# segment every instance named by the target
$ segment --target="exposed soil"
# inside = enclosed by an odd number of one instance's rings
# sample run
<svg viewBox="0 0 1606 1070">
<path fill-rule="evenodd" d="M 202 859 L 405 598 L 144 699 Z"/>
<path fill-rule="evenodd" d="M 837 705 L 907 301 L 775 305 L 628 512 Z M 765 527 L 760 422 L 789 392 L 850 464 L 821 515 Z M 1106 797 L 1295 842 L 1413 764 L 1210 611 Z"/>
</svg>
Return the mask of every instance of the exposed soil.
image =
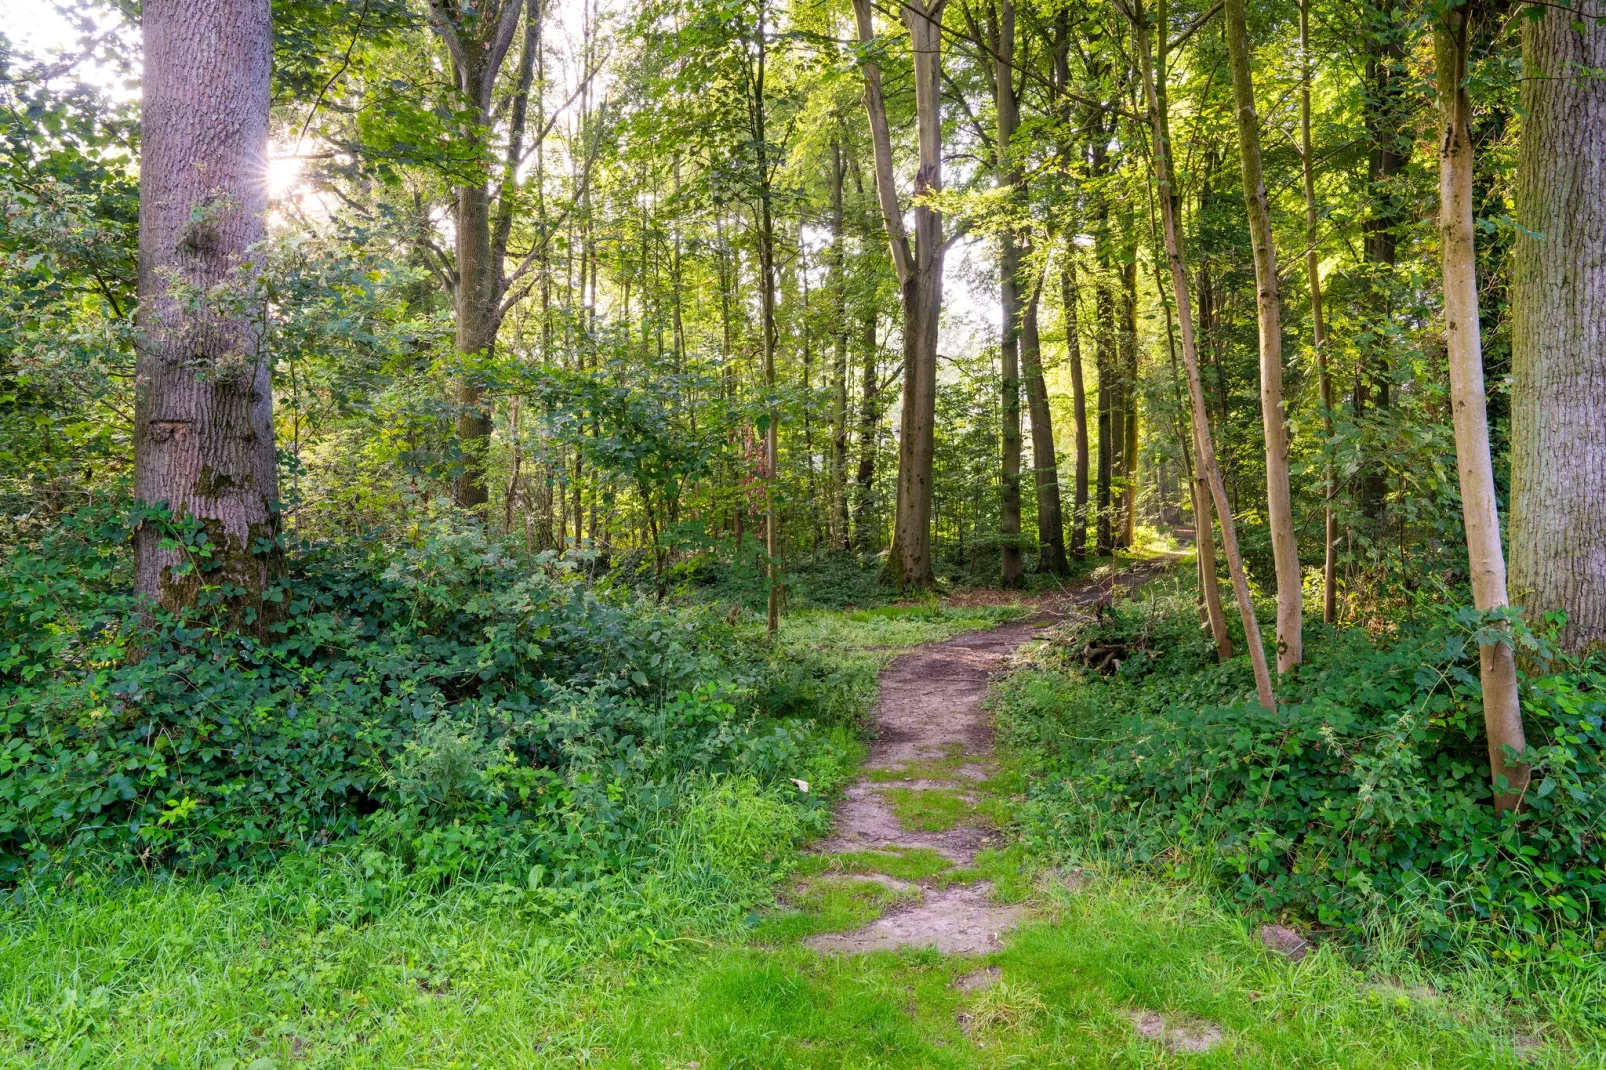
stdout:
<svg viewBox="0 0 1606 1070">
<path fill-rule="evenodd" d="M 865 768 L 870 775 L 849 789 L 837 812 L 834 835 L 817 849 L 825 853 L 930 848 L 961 866 L 972 863 L 981 849 L 994 845 L 998 834 L 977 819 L 964 819 L 943 831 L 908 831 L 900 823 L 886 796 L 888 790 L 966 792 L 993 772 L 993 728 L 982 707 L 990 676 L 1004 668 L 1010 656 L 1049 623 L 1109 597 L 1117 584 L 1129 591 L 1168 564 L 1167 559 L 1143 563 L 1118 576 L 1084 581 L 1041 603 L 1028 618 L 918 649 L 897 659 L 883 672 L 875 716 L 876 736 Z M 808 943 L 819 950 L 855 952 L 902 947 L 933 947 L 944 953 L 975 954 L 998 950 L 1001 936 L 1024 918 L 1024 908 L 992 902 L 988 882 L 942 888 L 929 881 L 919 902 L 897 909 L 854 932 L 819 934 Z M 887 777 L 907 769 L 909 779 Z"/>
</svg>

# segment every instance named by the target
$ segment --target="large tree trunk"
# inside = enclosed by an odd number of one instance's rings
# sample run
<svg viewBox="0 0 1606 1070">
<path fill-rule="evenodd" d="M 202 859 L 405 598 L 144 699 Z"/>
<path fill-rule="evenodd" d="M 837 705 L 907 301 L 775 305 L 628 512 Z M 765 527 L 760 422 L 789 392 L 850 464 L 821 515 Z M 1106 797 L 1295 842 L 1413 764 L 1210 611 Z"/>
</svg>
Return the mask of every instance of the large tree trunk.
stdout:
<svg viewBox="0 0 1606 1070">
<path fill-rule="evenodd" d="M 1038 318 L 1040 286 L 1028 298 L 1022 315 L 1021 357 L 1032 436 L 1034 481 L 1036 493 L 1039 552 L 1038 572 L 1065 576 L 1069 571 L 1064 545 L 1062 508 L 1051 410 L 1042 368 Z"/>
<path fill-rule="evenodd" d="M 1021 519 L 1021 446 L 1019 346 L 1021 303 L 1020 269 L 1024 234 L 1008 231 L 1001 236 L 1000 263 L 1001 320 L 1000 361 L 1001 380 L 1000 581 L 1005 588 L 1021 585 L 1024 573 L 1020 543 Z M 1012 0 L 1001 0 L 997 8 L 991 43 L 996 124 L 995 153 L 995 182 L 1012 197 L 1018 194 L 1022 176 L 1013 155 L 1012 143 L 1018 124 L 1018 110 L 1013 79 L 1015 74 L 1015 8 Z"/>
<path fill-rule="evenodd" d="M 1149 44 L 1150 27 L 1141 9 L 1134 21 L 1145 100 L 1151 114 L 1154 134 L 1153 166 L 1162 208 L 1163 235 L 1171 272 L 1189 394 L 1195 452 L 1199 470 L 1204 477 L 1213 500 L 1257 686 L 1258 699 L 1268 710 L 1277 708 L 1256 616 L 1236 535 L 1234 519 L 1214 451 L 1197 357 L 1185 264 L 1176 217 L 1176 200 L 1172 189 L 1169 126 L 1165 88 L 1166 2 L 1160 0 L 1158 24 L 1161 28 L 1158 81 L 1154 73 Z"/>
<path fill-rule="evenodd" d="M 1473 210 L 1474 155 L 1470 131 L 1471 109 L 1466 83 L 1469 4 L 1446 13 L 1433 27 L 1440 120 L 1440 223 L 1446 335 L 1459 480 L 1474 602 L 1479 611 L 1501 610 L 1508 605 L 1505 573 L 1490 447 L 1481 349 Z M 1528 767 L 1507 761 L 1507 747 L 1520 754 L 1525 748 L 1513 647 L 1508 637 L 1480 646 L 1481 689 L 1496 808 L 1505 811 L 1516 806 L 1528 783 Z"/>
<path fill-rule="evenodd" d="M 1310 0 L 1301 0 L 1299 11 L 1301 70 L 1300 120 L 1302 173 L 1306 211 L 1306 267 L 1311 306 L 1313 349 L 1316 358 L 1324 440 L 1324 524 L 1323 621 L 1330 625 L 1336 623 L 1336 592 L 1337 530 L 1334 502 L 1337 488 L 1337 478 L 1332 456 L 1334 398 L 1328 360 L 1317 242 L 1318 218 L 1314 181 L 1314 163 L 1311 134 L 1311 74 L 1308 19 Z"/>
<path fill-rule="evenodd" d="M 1282 674 L 1302 663 L 1302 584 L 1292 512 L 1285 415 L 1283 409 L 1283 376 L 1281 346 L 1280 302 L 1276 254 L 1263 175 L 1258 123 L 1245 22 L 1244 0 L 1226 0 L 1224 10 L 1226 33 L 1235 98 L 1243 187 L 1256 272 L 1262 416 L 1265 446 L 1268 518 L 1277 583 L 1277 669 Z"/>
<path fill-rule="evenodd" d="M 1598 74 L 1606 65 L 1606 2 L 1583 0 L 1571 10 L 1548 9 L 1523 27 L 1522 130 L 1516 192 L 1518 220 L 1512 300 L 1511 578 L 1514 598 L 1533 617 L 1560 610 L 1569 616 L 1561 642 L 1574 651 L 1606 642 L 1606 82 Z"/>
<path fill-rule="evenodd" d="M 204 586 L 218 590 L 232 617 L 242 625 L 260 625 L 266 587 L 281 567 L 271 371 L 256 285 L 253 247 L 264 238 L 272 32 L 268 0 L 218 0 L 205 4 L 147 0 L 142 16 L 145 62 L 142 108 L 138 282 L 141 335 L 137 351 L 134 444 L 136 501 L 145 505 L 166 504 L 176 522 L 193 521 L 204 535 L 205 545 L 181 546 L 156 524 L 142 521 L 134 536 L 136 593 L 171 611 L 195 606 Z M 244 316 L 208 307 L 207 291 L 222 287 L 239 293 Z"/>
<path fill-rule="evenodd" d="M 887 560 L 887 577 L 897 586 L 930 586 L 934 581 L 930 541 L 938 321 L 941 305 L 944 246 L 941 217 L 931 200 L 941 189 L 941 116 L 940 107 L 941 19 L 946 0 L 906 0 L 900 12 L 911 39 L 915 85 L 918 164 L 914 192 L 914 236 L 910 241 L 894 181 L 894 159 L 878 64 L 865 60 L 865 98 L 875 156 L 877 194 L 900 289 L 903 314 L 904 381 L 894 533 Z M 867 46 L 875 41 L 871 0 L 853 0 L 859 43 Z"/>
<path fill-rule="evenodd" d="M 1075 448 L 1075 478 L 1070 551 L 1073 558 L 1081 559 L 1085 556 L 1087 527 L 1087 509 L 1089 498 L 1089 453 L 1086 396 L 1083 374 L 1078 311 L 1079 293 L 1077 282 L 1074 243 L 1068 245 L 1062 272 L 1062 309 L 1067 342 L 1067 357 L 1072 383 Z"/>
</svg>

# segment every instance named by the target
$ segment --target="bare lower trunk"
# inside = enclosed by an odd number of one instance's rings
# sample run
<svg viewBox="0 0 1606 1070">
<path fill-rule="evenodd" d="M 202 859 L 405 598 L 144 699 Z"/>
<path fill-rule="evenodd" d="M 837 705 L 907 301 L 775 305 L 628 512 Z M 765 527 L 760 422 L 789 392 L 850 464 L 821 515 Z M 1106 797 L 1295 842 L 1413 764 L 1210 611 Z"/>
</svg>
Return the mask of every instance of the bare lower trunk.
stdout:
<svg viewBox="0 0 1606 1070">
<path fill-rule="evenodd" d="M 1334 504 L 1337 478 L 1332 458 L 1333 416 L 1334 399 L 1328 361 L 1317 239 L 1318 212 L 1315 198 L 1314 165 L 1311 136 L 1310 67 L 1308 17 L 1310 0 L 1301 0 L 1299 12 L 1300 44 L 1302 72 L 1300 113 L 1302 173 L 1306 211 L 1306 267 L 1311 306 L 1313 349 L 1316 358 L 1324 440 L 1324 522 L 1323 621 L 1330 625 L 1336 623 L 1336 596 L 1337 528 Z"/>
<path fill-rule="evenodd" d="M 1474 156 L 1470 131 L 1471 107 L 1465 83 L 1469 13 L 1465 6 L 1436 21 L 1434 36 L 1440 123 L 1440 224 L 1446 335 L 1457 460 L 1474 604 L 1483 611 L 1504 609 L 1508 602 L 1490 446 L 1481 350 L 1473 211 Z M 1496 807 L 1504 811 L 1516 806 L 1528 782 L 1528 767 L 1507 761 L 1507 747 L 1519 754 L 1526 748 L 1512 645 L 1508 639 L 1480 645 L 1482 697 Z"/>
<path fill-rule="evenodd" d="M 1266 456 L 1268 518 L 1277 582 L 1277 666 L 1279 673 L 1290 671 L 1302 662 L 1302 581 L 1293 522 L 1283 392 L 1280 305 L 1276 255 L 1262 167 L 1258 119 L 1255 104 L 1243 0 L 1225 0 L 1224 13 L 1237 116 L 1243 187 L 1256 272 L 1262 414 Z"/>
<path fill-rule="evenodd" d="M 1106 278 L 1098 280 L 1097 299 L 1098 331 L 1096 341 L 1096 369 L 1098 381 L 1096 396 L 1098 433 L 1095 512 L 1095 543 L 1097 556 L 1109 556 L 1114 550 L 1114 534 L 1112 524 L 1112 495 L 1115 388 L 1113 383 L 1115 359 L 1115 303 Z"/>
<path fill-rule="evenodd" d="M 1513 597 L 1534 618 L 1556 610 L 1568 614 L 1562 644 L 1577 652 L 1606 642 L 1606 348 L 1606 79 L 1606 2 L 1585 0 L 1571 10 L 1546 8 L 1523 26 L 1522 130 L 1516 192 L 1518 220 L 1512 293 L 1511 578 Z"/>
<path fill-rule="evenodd" d="M 1021 444 L 1019 347 L 1020 341 L 1022 234 L 1010 232 L 1002 235 L 1000 260 L 1001 324 L 1000 357 L 1001 388 L 1000 579 L 1005 588 L 1021 585 L 1024 573 L 1020 543 L 1021 519 Z M 1022 177 L 1013 157 L 1013 139 L 1019 121 L 1014 85 L 1015 11 L 1013 0 L 1001 0 L 997 8 L 991 43 L 994 60 L 994 95 L 996 119 L 996 183 L 1012 196 L 1019 192 Z"/>
<path fill-rule="evenodd" d="M 1070 572 L 1064 548 L 1062 508 L 1051 409 L 1042 369 L 1038 319 L 1039 291 L 1035 289 L 1022 313 L 1021 356 L 1032 436 L 1034 480 L 1036 492 L 1039 553 L 1038 572 L 1061 575 Z"/>
<path fill-rule="evenodd" d="M 1154 131 L 1153 165 L 1162 207 L 1163 235 L 1170 266 L 1191 409 L 1194 445 L 1199 471 L 1207 484 L 1213 500 L 1256 681 L 1259 700 L 1269 710 L 1277 706 L 1239 547 L 1231 508 L 1216 458 L 1208 421 L 1196 349 L 1184 258 L 1181 250 L 1171 178 L 1169 125 L 1164 91 L 1166 4 L 1159 4 L 1161 28 L 1160 79 L 1155 78 L 1149 50 L 1149 25 L 1141 13 L 1135 21 L 1140 68 Z"/>
<path fill-rule="evenodd" d="M 873 502 L 878 423 L 877 400 L 879 385 L 877 375 L 877 317 L 872 309 L 866 316 L 863 329 L 863 358 L 859 423 L 859 458 L 856 475 L 858 491 L 854 522 L 857 547 L 861 553 L 869 553 L 879 541 L 879 533 L 875 530 Z"/>
<path fill-rule="evenodd" d="M 1135 244 L 1131 249 L 1122 270 L 1123 279 L 1121 353 L 1119 422 L 1116 431 L 1120 461 L 1121 491 L 1120 522 L 1117 542 L 1120 547 L 1130 549 L 1135 543 L 1138 480 L 1139 476 L 1137 403 L 1138 377 L 1136 250 Z M 1131 220 L 1128 214 L 1127 230 L 1131 232 Z"/>
<path fill-rule="evenodd" d="M 142 17 L 145 57 L 142 109 L 138 274 L 140 337 L 137 355 L 134 443 L 136 500 L 144 505 L 166 505 L 177 522 L 193 521 L 203 538 L 186 544 L 147 520 L 135 533 L 135 590 L 171 611 L 195 606 L 205 587 L 217 592 L 236 622 L 258 626 L 269 603 L 262 596 L 281 566 L 271 375 L 251 250 L 264 238 L 272 29 L 268 0 L 224 0 L 198 5 L 169 0 L 146 0 Z M 249 313 L 220 309 L 208 294 L 223 289 Z"/>
<path fill-rule="evenodd" d="M 1086 395 L 1083 376 L 1078 309 L 1079 297 L 1076 274 L 1074 246 L 1068 246 L 1062 276 L 1062 292 L 1064 327 L 1067 339 L 1067 356 L 1072 384 L 1075 449 L 1075 478 L 1070 549 L 1071 556 L 1079 560 L 1085 556 L 1087 527 L 1087 509 L 1089 497 L 1089 452 Z"/>
<path fill-rule="evenodd" d="M 914 235 L 910 240 L 895 185 L 891 138 L 877 63 L 864 61 L 865 98 L 875 157 L 878 201 L 900 287 L 904 326 L 904 382 L 894 534 L 887 561 L 887 576 L 897 587 L 929 586 L 935 581 L 930 546 L 938 320 L 941 306 L 944 247 L 941 218 L 930 199 L 942 189 L 940 86 L 942 0 L 907 0 L 900 13 L 911 38 L 914 61 L 918 163 L 914 192 Z M 874 40 L 871 0 L 853 0 L 860 44 L 870 45 Z"/>
<path fill-rule="evenodd" d="M 463 187 L 459 190 L 456 241 L 458 277 L 456 299 L 456 349 L 472 365 L 488 358 L 495 336 L 496 274 L 492 256 L 490 204 L 485 185 Z M 483 390 L 472 367 L 454 386 L 457 409 L 456 432 L 462 455 L 453 493 L 455 503 L 461 508 L 474 508 L 486 505 L 488 494 L 485 478 L 485 455 L 491 429 L 491 416 L 483 401 Z"/>
<path fill-rule="evenodd" d="M 832 143 L 832 198 L 831 225 L 832 241 L 830 286 L 836 321 L 833 333 L 834 348 L 832 398 L 831 526 L 835 548 L 846 551 L 850 545 L 847 485 L 848 451 L 848 391 L 847 387 L 849 326 L 846 296 L 845 257 L 845 217 L 843 201 L 844 163 L 841 143 Z"/>
</svg>

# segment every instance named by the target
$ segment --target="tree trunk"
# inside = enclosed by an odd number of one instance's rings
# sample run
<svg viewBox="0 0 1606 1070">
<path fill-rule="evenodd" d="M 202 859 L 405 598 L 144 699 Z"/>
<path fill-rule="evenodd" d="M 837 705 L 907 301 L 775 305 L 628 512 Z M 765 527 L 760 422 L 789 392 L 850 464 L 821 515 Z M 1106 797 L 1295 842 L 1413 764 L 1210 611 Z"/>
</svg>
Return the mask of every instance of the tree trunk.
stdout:
<svg viewBox="0 0 1606 1070">
<path fill-rule="evenodd" d="M 1095 512 L 1096 518 L 1096 555 L 1102 557 L 1111 555 L 1114 548 L 1112 518 L 1113 434 L 1115 342 L 1115 304 L 1107 276 L 1099 280 L 1096 295 L 1098 322 L 1095 359 L 1098 382 L 1096 399 L 1098 433 Z"/>
<path fill-rule="evenodd" d="M 877 401 L 879 388 L 877 362 L 878 345 L 876 312 L 873 305 L 866 312 L 863 328 L 863 360 L 861 382 L 859 422 L 859 457 L 856 475 L 858 494 L 855 510 L 854 529 L 859 552 L 868 553 L 874 550 L 880 538 L 875 521 L 874 498 L 874 476 L 878 442 L 878 422 Z"/>
<path fill-rule="evenodd" d="M 1283 391 L 1280 309 L 1276 254 L 1262 167 L 1258 118 L 1255 104 L 1243 0 L 1226 0 L 1223 10 L 1236 107 L 1244 195 L 1252 244 L 1257 286 L 1262 417 L 1265 443 L 1268 517 L 1277 582 L 1277 667 L 1280 674 L 1296 668 L 1302 661 L 1302 578 L 1293 523 Z"/>
<path fill-rule="evenodd" d="M 1561 643 L 1575 652 L 1606 643 L 1606 327 L 1606 82 L 1598 74 L 1606 65 L 1606 3 L 1583 0 L 1571 10 L 1547 9 L 1523 26 L 1522 130 L 1516 191 L 1518 220 L 1512 305 L 1511 576 L 1514 596 L 1532 618 L 1557 610 L 1568 614 Z"/>
<path fill-rule="evenodd" d="M 1316 358 L 1324 440 L 1324 524 L 1323 621 L 1328 625 L 1336 624 L 1336 589 L 1337 531 L 1334 504 L 1337 488 L 1337 479 L 1332 453 L 1334 395 L 1328 361 L 1317 239 L 1318 215 L 1315 197 L 1310 98 L 1311 69 L 1310 64 L 1308 20 L 1310 0 L 1300 0 L 1299 21 L 1301 68 L 1301 92 L 1300 115 L 1302 173 L 1306 211 L 1306 266 L 1311 305 L 1313 348 Z"/>
<path fill-rule="evenodd" d="M 1137 414 L 1138 372 L 1136 261 L 1136 245 L 1123 267 L 1121 404 L 1119 435 L 1123 497 L 1121 512 L 1121 531 L 1117 542 L 1122 548 L 1131 549 L 1135 544 L 1136 512 L 1137 508 L 1139 431 Z"/>
<path fill-rule="evenodd" d="M 1027 300 L 1022 316 L 1021 357 L 1033 444 L 1033 466 L 1037 505 L 1037 522 L 1039 549 L 1038 572 L 1063 576 L 1070 573 L 1064 546 L 1062 509 L 1051 410 L 1042 368 L 1038 318 L 1040 285 Z"/>
<path fill-rule="evenodd" d="M 1194 444 L 1199 469 L 1207 483 L 1215 509 L 1254 672 L 1259 700 L 1269 710 L 1277 707 L 1236 534 L 1234 520 L 1213 447 L 1194 338 L 1192 316 L 1171 181 L 1170 139 L 1164 76 L 1166 59 L 1164 29 L 1168 25 L 1165 0 L 1159 3 L 1160 49 L 1160 79 L 1156 80 L 1149 48 L 1150 26 L 1140 10 L 1135 21 L 1140 71 L 1153 124 L 1155 145 L 1153 164 L 1162 207 L 1163 235 L 1173 283 L 1192 417 Z"/>
<path fill-rule="evenodd" d="M 1435 21 L 1434 42 L 1440 121 L 1440 223 L 1446 335 L 1457 460 L 1474 604 L 1481 611 L 1505 609 L 1508 603 L 1488 427 L 1480 337 L 1473 208 L 1474 155 L 1470 130 L 1471 108 L 1466 83 L 1469 4 Z M 1483 706 L 1496 808 L 1503 811 L 1515 808 L 1528 782 L 1528 767 L 1507 761 L 1506 747 L 1520 754 L 1525 748 L 1513 647 L 1508 638 L 1479 646 Z"/>
<path fill-rule="evenodd" d="M 898 587 L 931 585 L 934 581 L 931 547 L 932 486 L 938 321 L 941 306 L 944 247 L 941 216 L 930 201 L 941 189 L 941 118 L 940 105 L 941 19 L 946 0 L 906 0 L 900 13 L 911 38 L 915 85 L 918 164 L 914 192 L 914 236 L 907 235 L 895 183 L 892 145 L 877 63 L 864 61 L 865 98 L 875 156 L 877 194 L 900 287 L 903 312 L 904 381 L 894 535 L 887 562 L 888 578 Z M 853 0 L 859 42 L 868 47 L 874 40 L 871 0 Z"/>
<path fill-rule="evenodd" d="M 1078 310 L 1079 295 L 1076 273 L 1074 243 L 1068 243 L 1065 262 L 1062 269 L 1062 294 L 1064 327 L 1067 339 L 1067 357 L 1072 383 L 1075 449 L 1075 479 L 1070 553 L 1073 558 L 1081 559 L 1085 556 L 1089 491 L 1089 457 L 1086 397 L 1083 375 Z"/>
<path fill-rule="evenodd" d="M 832 405 L 831 526 L 835 548 L 842 550 L 850 549 L 850 538 L 847 490 L 848 442 L 848 391 L 847 387 L 849 332 L 846 284 L 845 216 L 843 195 L 845 171 L 841 142 L 832 142 L 831 273 L 830 287 L 836 320 L 833 336 L 834 346 Z"/>
<path fill-rule="evenodd" d="M 141 522 L 135 533 L 135 592 L 167 610 L 194 607 L 204 586 L 222 591 L 221 600 L 237 624 L 259 627 L 269 606 L 263 592 L 281 569 L 271 367 L 256 280 L 255 246 L 264 239 L 272 28 L 268 0 L 223 0 L 197 5 L 171 0 L 146 0 L 142 19 L 145 59 L 140 167 L 138 292 L 141 335 L 137 352 L 134 444 L 136 501 L 148 506 L 166 505 L 175 521 L 193 521 L 204 535 L 204 546 L 181 547 L 153 522 Z M 236 317 L 208 306 L 207 292 L 225 286 L 250 312 Z"/>
<path fill-rule="evenodd" d="M 1016 587 L 1024 581 L 1021 545 L 1021 444 L 1019 348 L 1020 314 L 1020 269 L 1024 234 L 1007 231 L 1001 237 L 1000 264 L 1001 313 L 1000 370 L 1001 384 L 1000 577 L 1003 587 Z M 996 185 L 1012 197 L 1019 193 L 1022 174 L 1013 156 L 1012 143 L 1018 124 L 1018 111 L 1013 80 L 1015 73 L 1015 9 L 1012 0 L 1001 0 L 997 8 L 992 44 L 994 76 L 993 80 L 996 122 Z"/>
</svg>

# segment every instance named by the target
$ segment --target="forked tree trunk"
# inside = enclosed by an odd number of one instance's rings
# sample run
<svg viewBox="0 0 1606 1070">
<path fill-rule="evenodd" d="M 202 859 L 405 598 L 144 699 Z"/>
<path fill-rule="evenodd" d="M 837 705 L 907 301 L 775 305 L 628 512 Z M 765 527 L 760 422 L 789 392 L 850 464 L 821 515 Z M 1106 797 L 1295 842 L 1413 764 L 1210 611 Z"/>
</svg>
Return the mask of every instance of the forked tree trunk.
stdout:
<svg viewBox="0 0 1606 1070">
<path fill-rule="evenodd" d="M 1259 700 L 1269 710 L 1277 706 L 1235 529 L 1231 508 L 1214 452 L 1199 369 L 1187 283 L 1185 262 L 1181 249 L 1172 188 L 1169 128 L 1164 77 L 1166 53 L 1163 31 L 1160 40 L 1160 78 L 1157 84 L 1149 43 L 1150 26 L 1140 8 L 1134 20 L 1141 77 L 1153 125 L 1155 145 L 1153 164 L 1161 207 L 1166 254 L 1170 266 L 1189 395 L 1197 465 L 1208 486 L 1215 509 L 1254 672 Z M 1159 0 L 1159 26 L 1168 26 L 1165 0 Z"/>
<path fill-rule="evenodd" d="M 900 288 L 903 312 L 904 384 L 900 427 L 895 526 L 887 563 L 887 577 L 900 589 L 907 586 L 928 587 L 935 581 L 930 546 L 938 320 L 941 306 L 944 247 L 941 217 L 931 200 L 941 189 L 941 115 L 940 108 L 941 18 L 947 0 L 906 0 L 899 11 L 911 38 L 915 86 L 918 165 L 914 190 L 914 233 L 912 241 L 906 229 L 895 183 L 892 147 L 878 64 L 864 61 L 865 99 L 874 150 L 878 199 Z M 871 0 L 853 0 L 859 43 L 868 46 L 875 40 Z"/>
<path fill-rule="evenodd" d="M 1028 298 L 1022 314 L 1021 357 L 1032 436 L 1034 480 L 1036 493 L 1039 552 L 1038 572 L 1063 576 L 1069 572 L 1064 545 L 1062 508 L 1051 409 L 1042 368 L 1038 318 L 1040 284 Z"/>
<path fill-rule="evenodd" d="M 1000 263 L 1001 317 L 1000 363 L 1001 412 L 1000 549 L 1000 580 L 1005 588 L 1021 585 L 1024 573 L 1020 543 L 1021 519 L 1021 459 L 1020 376 L 1019 365 L 1021 296 L 1020 275 L 1022 234 L 1007 231 L 1001 236 Z M 1015 8 L 1012 0 L 999 0 L 992 40 L 996 126 L 996 184 L 1013 196 L 1018 194 L 1022 176 L 1013 154 L 1012 142 L 1018 125 L 1018 110 L 1013 79 L 1015 74 Z"/>
<path fill-rule="evenodd" d="M 239 625 L 258 626 L 267 607 L 263 593 L 281 566 L 270 354 L 266 351 L 261 301 L 255 297 L 254 246 L 265 237 L 272 24 L 268 0 L 217 0 L 207 4 L 147 0 L 143 9 L 144 68 L 140 176 L 138 292 L 141 335 L 137 352 L 134 442 L 136 500 L 143 505 L 167 505 L 175 521 L 193 520 L 205 534 L 208 557 L 176 543 L 149 521 L 135 532 L 135 592 L 172 611 L 195 606 L 204 585 L 223 589 L 223 601 Z M 219 308 L 205 296 L 215 287 L 234 292 L 251 311 L 242 315 Z"/>
<path fill-rule="evenodd" d="M 1306 210 L 1306 266 L 1311 306 L 1313 349 L 1316 357 L 1324 439 L 1324 524 L 1323 621 L 1330 625 L 1336 623 L 1336 591 L 1337 527 L 1334 503 L 1337 487 L 1337 477 L 1332 457 L 1333 413 L 1334 398 L 1328 360 L 1317 241 L 1318 215 L 1315 194 L 1311 126 L 1311 76 L 1308 21 L 1310 0 L 1301 0 L 1299 11 L 1301 67 L 1301 93 L 1300 116 L 1302 172 Z"/>
<path fill-rule="evenodd" d="M 1498 610 L 1507 607 L 1506 577 L 1491 457 L 1481 350 L 1473 204 L 1474 154 L 1470 131 L 1471 109 L 1466 83 L 1469 4 L 1436 19 L 1434 39 L 1440 126 L 1440 226 L 1446 334 L 1458 472 L 1474 602 L 1479 611 Z M 1520 754 L 1525 748 L 1513 647 L 1509 640 L 1480 645 L 1480 670 L 1483 706 L 1496 808 L 1503 811 L 1515 807 L 1528 783 L 1528 767 L 1507 761 L 1506 747 Z"/>
<path fill-rule="evenodd" d="M 1567 8 L 1537 8 L 1523 26 L 1522 130 L 1516 192 L 1518 221 L 1513 287 L 1511 458 L 1511 579 L 1514 598 L 1534 618 L 1558 610 L 1568 614 L 1562 644 L 1577 652 L 1606 642 L 1606 78 L 1606 2 L 1581 0 Z"/>
<path fill-rule="evenodd" d="M 1302 581 L 1292 514 L 1286 426 L 1283 402 L 1280 308 L 1277 262 L 1262 167 L 1258 122 L 1248 47 L 1244 0 L 1224 0 L 1225 28 L 1234 90 L 1243 185 L 1256 273 L 1262 415 L 1265 445 L 1268 518 L 1277 583 L 1277 669 L 1282 674 L 1302 663 Z"/>
</svg>

